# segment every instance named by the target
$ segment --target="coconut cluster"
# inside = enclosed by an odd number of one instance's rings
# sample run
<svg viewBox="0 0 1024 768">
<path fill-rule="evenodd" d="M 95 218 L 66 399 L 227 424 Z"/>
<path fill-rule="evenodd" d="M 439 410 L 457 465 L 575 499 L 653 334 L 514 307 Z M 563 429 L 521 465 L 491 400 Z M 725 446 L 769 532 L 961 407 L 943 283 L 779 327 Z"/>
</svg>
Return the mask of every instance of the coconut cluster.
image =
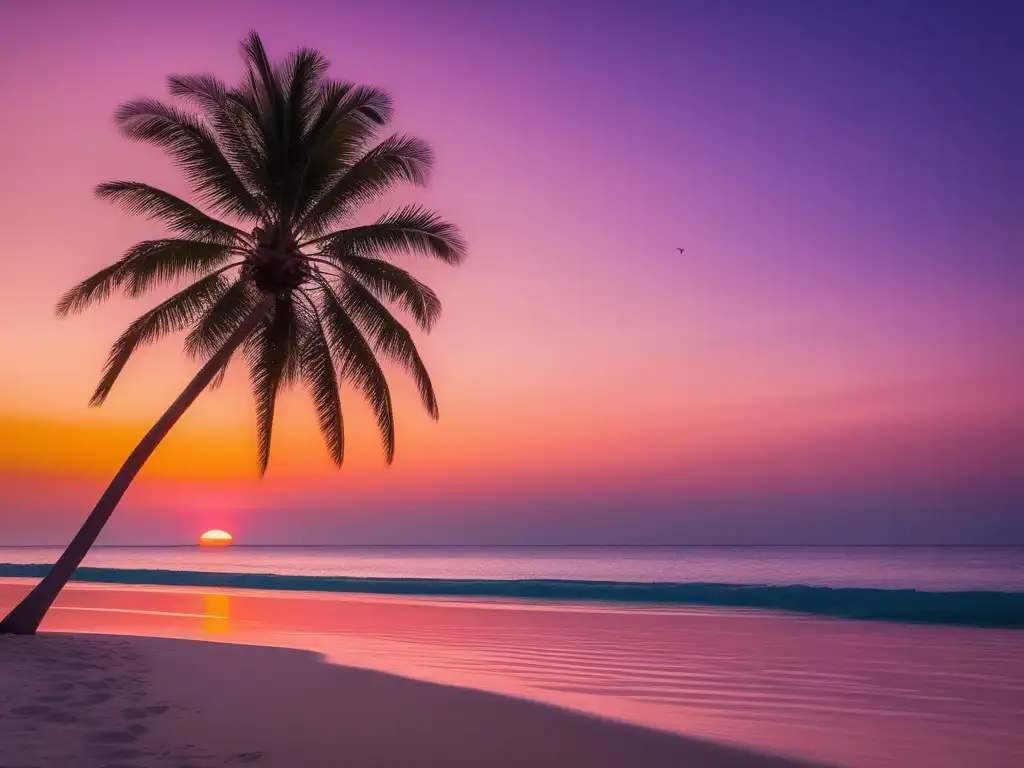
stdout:
<svg viewBox="0 0 1024 768">
<path fill-rule="evenodd" d="M 291 233 L 286 232 L 282 233 L 278 228 L 266 229 L 258 227 L 252 232 L 258 246 L 247 256 L 245 267 L 259 289 L 269 293 L 284 293 L 299 287 L 309 276 L 309 267 Z"/>
</svg>

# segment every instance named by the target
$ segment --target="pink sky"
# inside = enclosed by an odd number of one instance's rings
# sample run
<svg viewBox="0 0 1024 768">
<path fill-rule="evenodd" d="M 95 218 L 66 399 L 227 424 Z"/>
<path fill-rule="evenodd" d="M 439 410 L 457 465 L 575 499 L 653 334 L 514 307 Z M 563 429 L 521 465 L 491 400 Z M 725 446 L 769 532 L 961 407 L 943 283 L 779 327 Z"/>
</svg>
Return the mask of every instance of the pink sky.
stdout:
<svg viewBox="0 0 1024 768">
<path fill-rule="evenodd" d="M 445 301 L 441 324 L 421 346 L 441 398 L 438 424 L 421 415 L 411 383 L 397 376 L 398 450 L 394 468 L 383 469 L 368 413 L 351 393 L 345 406 L 351 446 L 344 471 L 331 472 L 304 393 L 291 394 L 281 410 L 268 479 L 255 479 L 254 418 L 240 368 L 219 392 L 205 394 L 154 458 L 108 528 L 105 541 L 186 541 L 205 526 L 250 532 L 253 541 L 881 540 L 1001 540 L 1024 535 L 1019 519 L 1024 497 L 1024 322 L 1019 195 L 1021 107 L 1008 105 L 1014 49 L 999 20 L 954 4 L 947 18 L 898 18 L 856 3 L 780 5 L 770 16 L 742 4 L 693 3 L 671 11 L 650 2 L 572 13 L 570 5 L 440 3 L 430 11 L 394 1 L 348 8 L 327 4 L 178 3 L 158 10 L 138 3 L 40 3 L 7 12 L 0 33 L 0 168 L 0 224 L 6 234 L 0 314 L 0 542 L 58 542 L 67 539 L 130 447 L 180 390 L 194 369 L 172 341 L 135 358 L 101 410 L 85 407 L 112 340 L 145 305 L 118 299 L 77 319 L 57 321 L 52 307 L 63 290 L 159 229 L 92 200 L 90 189 L 103 179 L 128 178 L 185 191 L 164 157 L 119 138 L 110 117 L 118 103 L 140 95 L 163 96 L 166 74 L 211 71 L 229 79 L 239 72 L 236 43 L 252 26 L 278 57 L 301 43 L 327 52 L 339 77 L 383 85 L 396 97 L 397 129 L 422 135 L 438 150 L 438 169 L 427 192 L 402 192 L 394 202 L 423 201 L 463 227 L 471 257 L 459 270 L 424 262 L 410 265 Z"/>
</svg>

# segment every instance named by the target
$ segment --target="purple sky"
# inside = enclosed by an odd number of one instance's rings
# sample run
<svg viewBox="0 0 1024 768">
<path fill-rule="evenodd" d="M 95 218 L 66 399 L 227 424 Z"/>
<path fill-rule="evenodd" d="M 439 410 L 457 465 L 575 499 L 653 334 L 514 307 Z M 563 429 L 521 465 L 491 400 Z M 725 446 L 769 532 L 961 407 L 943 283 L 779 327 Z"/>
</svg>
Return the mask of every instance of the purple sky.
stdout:
<svg viewBox="0 0 1024 768">
<path fill-rule="evenodd" d="M 250 27 L 260 31 L 274 57 L 302 44 L 324 50 L 339 77 L 383 85 L 396 97 L 397 129 L 423 135 L 436 147 L 439 165 L 428 192 L 411 194 L 463 226 L 471 257 L 460 270 L 418 262 L 411 266 L 446 302 L 442 323 L 422 346 L 441 398 L 442 421 L 431 424 L 417 412 L 409 384 L 398 384 L 398 459 L 383 472 L 366 414 L 351 397 L 352 465 L 330 474 L 304 398 L 287 401 L 269 478 L 254 480 L 253 418 L 242 372 L 197 403 L 132 491 L 105 535 L 108 542 L 189 541 L 195 528 L 224 527 L 250 541 L 427 542 L 1024 542 L 1024 218 L 1024 5 L 1018 2 L 740 2 L 297 2 L 33 3 L 5 7 L 0 32 L 0 223 L 6 235 L 5 279 L 0 285 L 0 429 L 11 436 L 0 449 L 0 541 L 62 541 L 71 533 L 134 440 L 180 390 L 192 370 L 172 342 L 141 357 L 101 411 L 84 407 L 111 340 L 142 307 L 121 300 L 78 319 L 56 322 L 51 307 L 64 289 L 156 230 L 90 199 L 90 188 L 108 178 L 134 178 L 183 192 L 180 180 L 157 153 L 119 139 L 110 119 L 116 104 L 139 95 L 162 96 L 165 74 L 211 71 L 231 80 L 239 73 L 237 43 Z"/>
</svg>

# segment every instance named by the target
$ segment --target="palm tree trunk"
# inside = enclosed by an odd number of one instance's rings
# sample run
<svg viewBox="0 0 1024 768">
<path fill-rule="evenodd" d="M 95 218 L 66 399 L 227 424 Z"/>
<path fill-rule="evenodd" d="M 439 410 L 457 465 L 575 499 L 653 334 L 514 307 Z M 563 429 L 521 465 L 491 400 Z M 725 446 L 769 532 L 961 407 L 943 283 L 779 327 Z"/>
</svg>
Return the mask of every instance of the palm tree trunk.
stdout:
<svg viewBox="0 0 1024 768">
<path fill-rule="evenodd" d="M 207 386 L 257 324 L 262 320 L 273 305 L 274 296 L 266 295 L 218 352 L 204 365 L 185 389 L 144 437 L 124 463 L 72 541 L 44 579 L 0 622 L 0 633 L 34 634 L 55 599 L 85 557 L 132 481 L 150 456 L 174 425 Z"/>
</svg>

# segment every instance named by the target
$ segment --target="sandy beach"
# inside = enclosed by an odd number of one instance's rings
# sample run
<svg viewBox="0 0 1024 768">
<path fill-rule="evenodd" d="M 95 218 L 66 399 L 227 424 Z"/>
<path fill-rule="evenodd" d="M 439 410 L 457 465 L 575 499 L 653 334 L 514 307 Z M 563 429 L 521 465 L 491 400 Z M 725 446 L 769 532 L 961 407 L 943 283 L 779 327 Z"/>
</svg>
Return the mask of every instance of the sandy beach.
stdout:
<svg viewBox="0 0 1024 768">
<path fill-rule="evenodd" d="M 32 637 L 0 637 L 0 764 L 6 768 L 172 766 L 176 768 L 245 765 L 287 768 L 325 766 L 693 766 L 703 768 L 767 768 L 797 763 L 581 715 L 532 702 L 326 663 L 319 655 L 302 651 L 191 640 L 45 633 Z"/>
<path fill-rule="evenodd" d="M 752 754 L 785 756 L 825 765 L 864 768 L 981 768 L 1016 768 L 1024 763 L 1022 633 L 1011 630 L 916 626 L 725 610 L 278 592 L 71 583 L 35 638 L 0 636 L 0 766 L 229 765 L 260 751 L 260 765 L 314 765 L 321 752 L 354 755 L 348 765 L 431 765 L 414 755 L 439 753 L 436 764 L 535 765 L 772 765 Z M 30 580 L 0 579 L 0 604 L 12 604 L 31 586 Z M 307 749 L 315 756 L 289 763 L 295 749 Z M 43 760 L 41 746 L 66 754 Z M 192 754 L 217 757 L 199 762 Z"/>
</svg>

